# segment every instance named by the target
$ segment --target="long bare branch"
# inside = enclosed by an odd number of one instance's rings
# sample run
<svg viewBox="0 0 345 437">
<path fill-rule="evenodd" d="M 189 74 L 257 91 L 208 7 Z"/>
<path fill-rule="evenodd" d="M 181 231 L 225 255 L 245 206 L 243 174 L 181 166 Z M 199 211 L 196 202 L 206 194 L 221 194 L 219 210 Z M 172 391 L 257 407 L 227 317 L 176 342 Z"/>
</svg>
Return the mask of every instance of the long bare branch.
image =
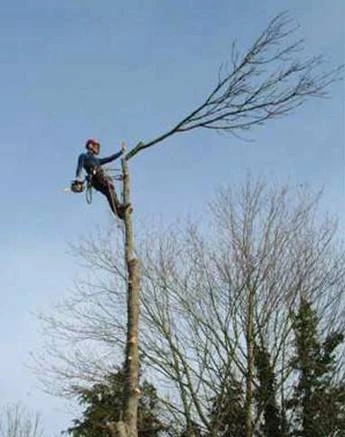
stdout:
<svg viewBox="0 0 345 437">
<path fill-rule="evenodd" d="M 323 70 L 324 61 L 321 56 L 307 57 L 301 53 L 303 49 L 303 41 L 299 40 L 295 41 L 290 40 L 297 29 L 287 13 L 282 13 L 273 18 L 266 28 L 254 42 L 247 52 L 240 56 L 234 44 L 232 49 L 230 69 L 226 71 L 220 70 L 217 84 L 211 90 L 203 102 L 166 132 L 147 142 L 140 142 L 127 153 L 126 159 L 130 159 L 140 152 L 161 142 L 174 134 L 202 128 L 237 134 L 241 131 L 248 131 L 256 126 L 263 125 L 269 120 L 283 117 L 301 105 L 310 97 L 324 97 L 330 84 L 342 78 L 343 66 L 327 71 Z"/>
</svg>

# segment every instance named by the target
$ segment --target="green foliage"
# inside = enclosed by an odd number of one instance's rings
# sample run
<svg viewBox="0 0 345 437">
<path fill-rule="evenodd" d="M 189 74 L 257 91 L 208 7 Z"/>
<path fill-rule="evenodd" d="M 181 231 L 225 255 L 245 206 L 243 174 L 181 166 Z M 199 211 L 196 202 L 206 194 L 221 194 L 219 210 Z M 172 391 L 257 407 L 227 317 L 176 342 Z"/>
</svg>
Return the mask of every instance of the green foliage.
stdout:
<svg viewBox="0 0 345 437">
<path fill-rule="evenodd" d="M 299 310 L 295 316 L 293 325 L 295 338 L 295 355 L 289 366 L 298 376 L 293 394 L 286 402 L 286 409 L 278 403 L 278 391 L 275 373 L 271 357 L 268 351 L 264 346 L 256 345 L 254 351 L 256 378 L 254 394 L 256 424 L 255 437 L 345 437 L 345 383 L 335 381 L 337 358 L 336 350 L 344 341 L 343 333 L 335 332 L 328 335 L 324 341 L 318 332 L 318 317 L 309 302 L 302 301 Z M 221 437 L 246 437 L 244 400 L 245 396 L 244 386 L 233 375 L 229 375 L 218 395 L 211 400 L 209 431 L 205 436 L 214 435 Z M 200 433 L 194 432 L 185 435 L 200 435 Z"/>
<path fill-rule="evenodd" d="M 104 383 L 95 384 L 89 389 L 80 389 L 79 404 L 85 408 L 82 414 L 82 418 L 74 420 L 74 426 L 68 429 L 67 433 L 73 437 L 108 437 L 111 435 L 108 428 L 107 423 L 111 422 L 115 422 L 121 419 L 120 415 L 122 410 L 124 390 L 124 375 L 122 371 L 107 375 Z M 142 392 L 139 403 L 138 416 L 138 431 L 139 437 L 158 437 L 160 432 L 167 429 L 158 418 L 158 397 L 154 386 L 145 381 L 140 388 Z"/>
<path fill-rule="evenodd" d="M 254 355 L 255 359 L 255 365 L 257 374 L 258 384 L 255 393 L 255 397 L 259 414 L 263 413 L 263 421 L 260 425 L 260 436 L 269 437 L 283 437 L 284 435 L 282 428 L 282 416 L 276 400 L 276 380 L 269 353 L 265 347 L 256 346 Z"/>
<path fill-rule="evenodd" d="M 293 412 L 293 428 L 292 435 L 296 437 L 310 437 L 345 436 L 345 383 L 334 381 L 334 375 L 337 363 L 336 356 L 336 350 L 344 341 L 344 335 L 339 332 L 332 332 L 323 342 L 318 331 L 318 319 L 315 311 L 307 300 L 302 299 L 294 321 L 295 341 L 295 355 L 291 365 L 298 374 L 298 381 L 292 397 L 289 402 L 289 407 Z"/>
<path fill-rule="evenodd" d="M 217 397 L 211 400 L 212 404 L 209 415 L 210 419 L 210 429 L 217 429 L 217 435 L 221 437 L 246 437 L 245 428 L 244 390 L 241 383 L 239 382 L 232 376 L 228 378 L 224 384 L 225 388 Z"/>
</svg>

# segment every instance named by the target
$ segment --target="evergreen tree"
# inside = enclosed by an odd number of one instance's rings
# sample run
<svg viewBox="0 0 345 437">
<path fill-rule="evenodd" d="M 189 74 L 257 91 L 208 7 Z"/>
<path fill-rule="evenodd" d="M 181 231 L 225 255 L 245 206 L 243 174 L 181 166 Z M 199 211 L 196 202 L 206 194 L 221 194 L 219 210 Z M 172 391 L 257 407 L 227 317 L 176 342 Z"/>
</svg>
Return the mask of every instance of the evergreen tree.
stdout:
<svg viewBox="0 0 345 437">
<path fill-rule="evenodd" d="M 231 376 L 226 384 L 226 390 L 219 394 L 216 398 L 212 399 L 212 403 L 211 410 L 209 415 L 210 419 L 210 429 L 216 433 L 219 437 L 246 437 L 245 424 L 244 395 L 244 390 L 242 384 Z M 209 434 L 215 434 L 213 432 Z"/>
<path fill-rule="evenodd" d="M 282 428 L 282 417 L 276 399 L 276 380 L 269 353 L 265 347 L 257 346 L 255 348 L 255 364 L 258 381 L 258 385 L 255 391 L 255 397 L 259 414 L 263 414 L 263 421 L 260 427 L 260 436 L 267 437 L 283 437 L 284 435 Z"/>
<path fill-rule="evenodd" d="M 312 437 L 345 436 L 345 382 L 336 382 L 335 377 L 337 361 L 336 350 L 344 341 L 343 332 L 331 332 L 323 342 L 318 332 L 318 320 L 316 312 L 306 299 L 302 299 L 294 321 L 295 341 L 295 355 L 291 367 L 298 372 L 298 381 L 288 407 L 292 409 L 292 421 L 293 426 L 292 435 L 298 437 Z"/>
<path fill-rule="evenodd" d="M 108 425 L 121 419 L 121 414 L 124 392 L 124 374 L 122 370 L 107 376 L 104 383 L 94 384 L 91 388 L 80 390 L 79 401 L 80 405 L 85 406 L 81 419 L 74 420 L 74 425 L 67 430 L 67 433 L 73 437 L 107 437 L 111 436 Z M 155 387 L 144 380 L 141 389 L 141 394 L 138 413 L 138 429 L 139 437 L 158 437 L 160 432 L 167 429 L 158 418 L 158 399 Z"/>
</svg>

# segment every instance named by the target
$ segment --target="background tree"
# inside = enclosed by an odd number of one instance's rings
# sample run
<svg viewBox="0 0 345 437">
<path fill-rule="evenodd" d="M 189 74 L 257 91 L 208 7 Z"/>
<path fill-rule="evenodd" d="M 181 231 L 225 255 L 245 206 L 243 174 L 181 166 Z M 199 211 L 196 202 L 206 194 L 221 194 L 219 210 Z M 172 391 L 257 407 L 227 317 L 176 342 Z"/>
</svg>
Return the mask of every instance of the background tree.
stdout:
<svg viewBox="0 0 345 437">
<path fill-rule="evenodd" d="M 267 193 L 263 184 L 249 182 L 236 197 L 230 190 L 222 193 L 212 207 L 218 219 L 218 227 L 214 228 L 215 236 L 205 238 L 193 229 L 179 238 L 175 235 L 162 246 L 152 264 L 148 282 L 143 278 L 143 307 L 150 313 L 150 330 L 156 329 L 157 333 L 151 340 L 144 320 L 143 350 L 147 352 L 147 361 L 162 374 L 167 374 L 180 394 L 181 403 L 171 408 L 183 407 L 184 415 L 196 416 L 207 430 L 209 423 L 203 412 L 208 409 L 207 400 L 213 391 L 221 392 L 225 382 L 225 370 L 234 367 L 235 371 L 243 380 L 246 387 L 255 387 L 258 383 L 254 372 L 248 372 L 248 364 L 254 358 L 248 352 L 248 317 L 251 318 L 253 337 L 251 342 L 265 345 L 272 359 L 272 366 L 278 379 L 278 387 L 283 386 L 292 370 L 284 364 L 292 352 L 293 338 L 291 312 L 295 305 L 302 288 L 307 290 L 326 319 L 332 306 L 331 302 L 339 301 L 344 279 L 344 254 L 335 255 L 329 243 L 334 231 L 332 223 L 322 225 L 319 231 L 311 229 L 315 204 L 313 199 L 303 198 L 294 202 L 284 188 L 272 194 Z M 246 390 L 246 401 L 254 415 L 254 397 Z M 165 343 L 153 343 L 156 336 L 165 338 Z M 172 241 L 179 241 L 175 249 L 171 249 Z M 252 417 L 253 422 L 259 424 L 261 419 Z M 334 280 L 332 286 L 329 280 L 331 274 Z M 149 257 L 154 252 L 151 244 Z"/>
<path fill-rule="evenodd" d="M 254 355 L 255 357 L 255 366 L 257 373 L 257 377 L 258 381 L 254 396 L 255 396 L 258 412 L 258 416 L 263 415 L 263 422 L 260 428 L 260 435 L 272 437 L 283 437 L 288 435 L 284 431 L 283 422 L 283 418 L 277 402 L 277 397 L 276 376 L 272 367 L 271 358 L 269 354 L 265 348 L 255 347 Z"/>
<path fill-rule="evenodd" d="M 345 257 L 343 248 L 336 245 L 336 224 L 328 219 L 322 221 L 317 214 L 318 196 L 312 196 L 302 190 L 293 191 L 286 187 L 271 189 L 262 181 L 249 180 L 239 190 L 222 190 L 211 205 L 212 221 L 204 232 L 195 225 L 162 231 L 158 236 L 151 232 L 136 250 L 142 261 L 141 320 L 140 343 L 143 363 L 157 388 L 164 414 L 177 432 L 197 432 L 203 434 L 248 435 L 247 417 L 244 406 L 250 402 L 252 432 L 258 435 L 277 432 L 277 427 L 286 430 L 286 422 L 293 425 L 297 412 L 285 407 L 292 395 L 297 376 L 292 364 L 295 353 L 295 318 L 302 296 L 307 296 L 316 311 L 324 338 L 333 332 L 344 332 L 344 305 Z M 123 264 L 113 262 L 118 245 L 112 244 L 109 235 L 82 242 L 75 250 L 88 267 L 96 268 L 97 278 L 78 285 L 75 296 L 62 307 L 61 312 L 45 319 L 54 336 L 55 348 L 53 375 L 63 382 L 63 393 L 78 394 L 78 387 L 90 387 L 91 381 L 100 380 L 114 360 L 114 347 L 125 344 L 126 321 L 123 315 L 126 304 L 123 294 Z M 254 351 L 253 373 L 248 373 L 248 350 L 246 341 L 248 317 L 251 317 Z M 333 379 L 341 376 L 345 366 L 340 344 L 334 351 Z M 84 363 L 88 353 L 95 366 L 85 368 Z M 99 276 L 101 269 L 110 276 L 110 282 Z M 63 339 L 63 349 L 57 348 L 57 338 Z M 248 400 L 247 384 L 252 388 L 252 397 Z M 73 353 L 69 352 L 66 344 L 73 344 Z M 61 368 L 56 363 L 56 355 L 60 360 Z M 54 388 L 58 381 L 53 378 Z"/>
<path fill-rule="evenodd" d="M 41 420 L 39 413 L 32 412 L 20 403 L 4 406 L 0 411 L 0 437 L 39 437 L 43 436 L 43 430 Z"/>
<path fill-rule="evenodd" d="M 294 320 L 295 340 L 295 355 L 292 362 L 292 366 L 298 373 L 298 378 L 294 393 L 290 401 L 290 407 L 294 409 L 294 422 L 293 435 L 304 437 L 334 436 L 345 434 L 345 385 L 344 380 L 338 382 L 335 377 L 337 364 L 336 355 L 336 349 L 344 343 L 344 333 L 339 331 L 330 331 L 324 340 L 319 332 L 319 322 L 317 314 L 308 301 L 302 298 Z"/>
<path fill-rule="evenodd" d="M 79 402 L 84 408 L 81 419 L 74 420 L 74 425 L 68 429 L 67 433 L 74 437 L 106 437 L 112 434 L 108 424 L 115 423 L 121 419 L 122 409 L 122 404 L 124 393 L 124 374 L 122 370 L 106 375 L 103 383 L 98 383 L 89 388 L 80 388 L 79 398 Z M 158 437 L 162 431 L 167 431 L 168 427 L 159 419 L 159 401 L 154 386 L 144 381 L 141 387 L 142 394 L 139 402 L 138 417 L 138 428 L 139 436 L 144 437 Z"/>
<path fill-rule="evenodd" d="M 241 383 L 237 381 L 233 377 L 229 378 L 228 383 L 225 390 L 223 392 L 219 393 L 217 398 L 211 400 L 212 404 L 210 413 L 211 429 L 219 429 L 217 434 L 223 437 L 246 437 L 245 422 L 244 395 L 244 391 Z"/>
</svg>

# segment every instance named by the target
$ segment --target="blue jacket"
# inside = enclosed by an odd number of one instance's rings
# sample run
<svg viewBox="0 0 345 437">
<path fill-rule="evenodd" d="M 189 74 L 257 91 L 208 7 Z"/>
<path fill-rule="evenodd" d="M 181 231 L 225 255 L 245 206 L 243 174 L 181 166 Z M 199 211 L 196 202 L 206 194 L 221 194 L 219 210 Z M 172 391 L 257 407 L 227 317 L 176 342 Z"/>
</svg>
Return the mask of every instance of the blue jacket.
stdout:
<svg viewBox="0 0 345 437">
<path fill-rule="evenodd" d="M 122 151 L 116 153 L 108 157 L 102 158 L 98 158 L 92 153 L 89 151 L 79 155 L 77 167 L 76 172 L 76 178 L 80 178 L 82 170 L 83 168 L 88 175 L 101 170 L 101 166 L 105 164 L 115 160 L 121 156 Z"/>
</svg>

